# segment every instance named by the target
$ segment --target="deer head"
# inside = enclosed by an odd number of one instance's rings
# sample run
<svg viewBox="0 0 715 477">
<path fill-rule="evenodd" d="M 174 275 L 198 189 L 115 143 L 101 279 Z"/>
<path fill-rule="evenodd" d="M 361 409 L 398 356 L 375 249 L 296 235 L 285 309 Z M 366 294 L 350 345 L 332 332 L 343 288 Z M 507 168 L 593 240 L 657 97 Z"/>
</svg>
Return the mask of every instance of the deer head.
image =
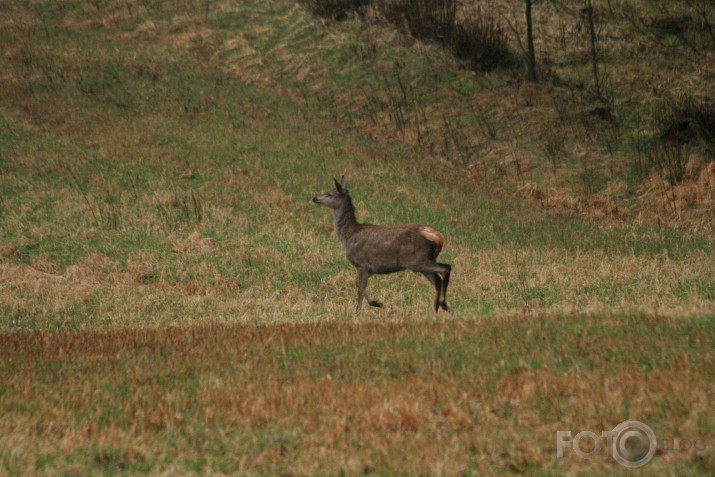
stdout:
<svg viewBox="0 0 715 477">
<path fill-rule="evenodd" d="M 344 176 L 342 176 L 340 182 L 334 179 L 335 188 L 320 195 L 313 198 L 314 203 L 325 206 L 332 209 L 339 209 L 346 203 L 349 198 L 349 194 L 347 184 Z"/>
</svg>

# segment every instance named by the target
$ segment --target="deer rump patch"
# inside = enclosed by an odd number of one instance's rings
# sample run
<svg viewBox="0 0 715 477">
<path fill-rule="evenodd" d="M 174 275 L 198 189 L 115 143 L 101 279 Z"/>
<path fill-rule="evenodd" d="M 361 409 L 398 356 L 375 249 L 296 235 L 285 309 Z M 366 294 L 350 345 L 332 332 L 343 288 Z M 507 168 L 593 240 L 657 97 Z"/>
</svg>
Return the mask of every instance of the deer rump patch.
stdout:
<svg viewBox="0 0 715 477">
<path fill-rule="evenodd" d="M 439 232 L 431 227 L 427 226 L 419 226 L 419 232 L 422 236 L 435 245 L 435 259 L 439 254 L 443 248 L 444 242 L 444 236 Z"/>
</svg>

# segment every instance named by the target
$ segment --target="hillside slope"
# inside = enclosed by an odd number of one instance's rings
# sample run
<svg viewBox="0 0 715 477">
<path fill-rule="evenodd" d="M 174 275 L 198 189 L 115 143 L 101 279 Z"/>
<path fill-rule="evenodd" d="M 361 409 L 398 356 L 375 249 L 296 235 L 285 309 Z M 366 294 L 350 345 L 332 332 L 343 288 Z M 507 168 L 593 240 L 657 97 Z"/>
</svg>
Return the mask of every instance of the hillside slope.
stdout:
<svg viewBox="0 0 715 477">
<path fill-rule="evenodd" d="M 494 316 L 525 311 L 578 312 L 644 311 L 679 315 L 709 313 L 714 309 L 712 241 L 701 234 L 643 225 L 611 224 L 574 215 L 546 212 L 500 185 L 476 182 L 464 164 L 429 155 L 403 141 L 374 137 L 346 123 L 344 106 L 324 100 L 376 71 L 353 53 L 352 32 L 334 33 L 291 2 L 215 4 L 207 12 L 188 2 L 183 10 L 134 8 L 130 13 L 122 2 L 95 7 L 11 4 L 2 11 L 4 41 L 2 115 L 2 328 L 21 330 L 220 321 L 304 321 L 346 315 L 354 301 L 353 275 L 332 232 L 330 213 L 309 203 L 311 196 L 331 186 L 332 176 L 347 175 L 362 219 L 380 224 L 427 223 L 447 235 L 445 260 L 454 264 L 454 317 Z M 428 283 L 405 274 L 372 280 L 371 287 L 389 305 L 374 316 L 430 316 Z M 385 55 L 398 56 L 404 65 L 425 63 L 440 81 L 460 74 L 444 54 L 425 54 L 421 48 L 399 47 Z"/>
</svg>

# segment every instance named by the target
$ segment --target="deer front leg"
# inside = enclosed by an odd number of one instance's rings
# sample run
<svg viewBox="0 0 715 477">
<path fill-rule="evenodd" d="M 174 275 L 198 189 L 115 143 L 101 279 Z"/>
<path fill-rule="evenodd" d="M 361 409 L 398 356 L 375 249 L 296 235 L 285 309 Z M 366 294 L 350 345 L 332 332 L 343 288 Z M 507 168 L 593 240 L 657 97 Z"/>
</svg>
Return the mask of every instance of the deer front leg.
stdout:
<svg viewBox="0 0 715 477">
<path fill-rule="evenodd" d="M 358 290 L 358 301 L 356 310 L 356 314 L 360 312 L 363 300 L 366 294 L 366 289 L 367 283 L 369 276 L 367 270 L 363 269 L 358 269 L 356 282 Z"/>
<path fill-rule="evenodd" d="M 367 291 L 366 288 L 367 284 L 367 280 L 370 276 L 369 272 L 368 274 L 367 272 L 367 278 L 365 279 L 365 283 L 364 296 L 370 306 L 378 308 L 381 308 L 383 305 L 380 301 L 373 299 Z"/>
</svg>

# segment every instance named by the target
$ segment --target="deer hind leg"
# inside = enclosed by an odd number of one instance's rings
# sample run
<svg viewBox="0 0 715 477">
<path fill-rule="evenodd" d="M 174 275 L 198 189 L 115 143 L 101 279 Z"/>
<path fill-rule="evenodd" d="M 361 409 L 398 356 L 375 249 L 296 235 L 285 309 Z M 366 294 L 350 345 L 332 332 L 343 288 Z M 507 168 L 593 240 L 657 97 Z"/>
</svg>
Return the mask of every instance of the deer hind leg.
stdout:
<svg viewBox="0 0 715 477">
<path fill-rule="evenodd" d="M 440 299 L 442 284 L 442 280 L 438 274 L 433 272 L 421 272 L 432 284 L 436 291 L 436 296 L 434 305 L 435 309 L 435 312 L 437 312 L 441 304 Z"/>
<path fill-rule="evenodd" d="M 440 303 L 441 308 L 446 311 L 449 311 L 450 308 L 446 298 L 447 292 L 447 288 L 449 283 L 451 271 L 451 265 L 443 263 L 439 263 L 437 264 L 447 269 L 443 274 L 440 293 L 441 296 Z"/>
<path fill-rule="evenodd" d="M 446 300 L 446 293 L 451 271 L 451 266 L 447 264 L 432 262 L 430 263 L 415 267 L 413 270 L 425 274 L 425 275 L 432 274 L 437 276 L 438 279 L 441 274 L 441 282 L 437 294 L 437 298 L 435 302 L 435 311 L 437 312 L 440 306 L 445 311 L 449 311 L 449 306 Z M 435 288 L 437 288 L 436 281 L 435 279 Z M 428 279 L 432 280 L 429 276 Z"/>
</svg>

